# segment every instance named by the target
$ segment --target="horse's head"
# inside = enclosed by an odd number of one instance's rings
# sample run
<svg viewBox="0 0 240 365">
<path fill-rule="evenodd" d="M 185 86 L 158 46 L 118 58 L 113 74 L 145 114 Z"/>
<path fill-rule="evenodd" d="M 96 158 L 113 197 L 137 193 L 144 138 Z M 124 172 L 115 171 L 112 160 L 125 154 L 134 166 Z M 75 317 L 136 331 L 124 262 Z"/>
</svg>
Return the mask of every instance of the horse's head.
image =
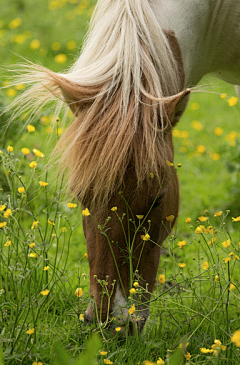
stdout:
<svg viewBox="0 0 240 365">
<path fill-rule="evenodd" d="M 165 115 L 170 121 L 169 125 L 161 136 L 164 140 L 165 152 L 164 156 L 165 160 L 160 167 L 160 171 L 152 171 L 139 185 L 136 176 L 135 168 L 130 162 L 126 170 L 123 183 L 119 190 L 113 192 L 106 205 L 96 209 L 90 210 L 91 215 L 83 218 L 84 233 L 86 238 L 90 269 L 90 294 L 94 297 L 95 307 L 90 303 L 86 312 L 86 317 L 91 323 L 95 318 L 102 322 L 110 316 L 117 317 L 118 324 L 123 328 L 126 322 L 136 322 L 141 329 L 149 315 L 149 302 L 151 294 L 154 288 L 159 261 L 161 244 L 169 234 L 178 214 L 179 195 L 178 182 L 175 167 L 169 162 L 173 162 L 174 152 L 172 138 L 172 127 L 176 124 L 183 112 L 187 103 L 189 95 L 188 89 L 170 100 L 165 105 Z M 130 315 L 127 309 L 135 302 L 135 313 Z M 129 291 L 135 281 L 136 293 L 132 296 Z M 85 200 L 83 214 L 87 212 L 85 208 L 92 202 Z"/>
</svg>

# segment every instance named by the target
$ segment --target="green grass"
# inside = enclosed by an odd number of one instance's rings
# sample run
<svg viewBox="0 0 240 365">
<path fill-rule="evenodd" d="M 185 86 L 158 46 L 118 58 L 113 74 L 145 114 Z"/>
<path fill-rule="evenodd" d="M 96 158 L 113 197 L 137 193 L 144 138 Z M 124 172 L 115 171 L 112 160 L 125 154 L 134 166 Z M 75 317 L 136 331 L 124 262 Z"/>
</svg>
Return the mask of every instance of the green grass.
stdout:
<svg viewBox="0 0 240 365">
<path fill-rule="evenodd" d="M 65 364 L 56 353 L 60 344 L 69 354 L 65 356 L 76 359 L 84 352 L 93 331 L 101 334 L 101 349 L 108 352 L 106 356 L 99 355 L 97 340 L 89 345 L 90 349 L 84 356 L 96 355 L 96 363 L 103 364 L 103 358 L 108 358 L 116 364 L 142 364 L 145 359 L 156 363 L 160 356 L 168 364 L 188 363 L 193 364 L 238 364 L 240 359 L 239 349 L 231 342 L 231 336 L 240 326 L 239 290 L 239 260 L 233 258 L 239 255 L 239 223 L 232 222 L 232 218 L 240 215 L 239 193 L 240 189 L 240 162 L 239 105 L 229 107 L 227 98 L 222 100 L 218 93 L 227 93 L 228 97 L 236 95 L 232 86 L 212 78 L 203 80 L 205 90 L 207 82 L 215 93 L 193 93 L 186 112 L 174 131 L 175 162 L 183 164 L 179 171 L 181 201 L 178 222 L 163 247 L 158 274 L 165 274 L 166 282 L 157 285 L 151 301 L 151 315 L 142 334 L 138 337 L 129 337 L 124 341 L 118 338 L 119 334 L 110 335 L 100 323 L 94 328 L 87 326 L 78 317 L 85 312 L 89 299 L 88 263 L 84 255 L 86 248 L 81 221 L 80 207 L 68 208 L 67 204 L 69 200 L 63 192 L 65 184 L 52 170 L 46 172 L 47 160 L 58 138 L 56 126 L 50 134 L 50 110 L 39 111 L 39 115 L 32 122 L 36 130 L 30 134 L 26 129 L 25 120 L 20 120 L 10 126 L 1 142 L 0 205 L 5 203 L 6 207 L 0 214 L 0 221 L 7 221 L 7 226 L 0 230 L 0 307 L 0 343 L 4 353 L 6 364 L 31 364 L 35 362 Z M 57 71 L 70 66 L 77 54 L 88 22 L 92 1 L 46 1 L 36 2 L 24 0 L 4 3 L 0 21 L 1 28 L 5 32 L 0 32 L 1 64 L 7 66 L 20 61 L 17 54 Z M 211 348 L 216 338 L 226 346 L 225 351 L 219 349 L 216 357 L 213 353 L 202 354 L 200 348 Z M 7 94 L 22 92 L 3 89 L 0 93 L 0 103 L 7 106 L 13 98 Z M 180 343 L 190 342 L 182 360 L 174 359 L 174 354 Z M 198 234 L 194 231 L 200 224 L 213 227 L 214 232 Z M 67 55 L 66 63 L 60 64 L 54 58 L 58 53 Z M 8 26 L 14 18 L 21 18 L 22 24 L 13 29 Z M 0 123 L 4 128 L 10 115 L 1 116 Z M 67 48 L 68 41 L 76 41 L 77 47 L 71 50 Z M 44 158 L 34 156 L 34 147 L 45 154 Z M 33 49 L 29 46 L 33 40 L 39 40 L 39 48 Z M 7 219 L 3 215 L 7 208 L 12 210 L 12 215 Z M 24 146 L 32 151 L 24 157 L 21 151 Z M 197 222 L 200 215 L 210 218 L 204 223 Z M 228 264 L 223 261 L 231 252 L 235 253 Z M 84 295 L 77 297 L 74 293 L 81 286 Z M 36 169 L 31 169 L 28 164 L 34 160 L 38 163 Z M 214 131 L 216 127 L 222 127 L 222 135 L 216 135 Z M 181 250 L 176 244 L 184 239 L 186 244 Z M 89 356 L 89 360 L 79 358 L 75 363 L 92 362 Z M 51 48 L 54 42 L 60 42 L 58 51 Z M 48 186 L 40 187 L 39 180 L 50 182 Z M 231 244 L 227 249 L 221 243 L 229 239 Z M 17 193 L 20 186 L 25 186 L 25 193 Z M 214 212 L 224 211 L 220 217 L 214 217 Z M 203 262 L 208 262 L 210 268 L 203 270 Z M 13 146 L 13 152 L 7 152 L 7 145 Z M 186 263 L 186 267 L 180 269 L 177 263 Z M 39 221 L 39 225 L 31 230 L 34 221 Z M 188 216 L 193 220 L 190 224 L 184 222 Z M 45 296 L 40 293 L 47 289 L 51 291 Z M 29 257 L 29 253 L 37 253 L 37 258 Z M 3 72 L 5 82 L 10 74 Z M 25 332 L 33 328 L 35 333 L 29 334 Z M 12 243 L 9 247 L 4 246 L 10 239 Z M 232 282 L 236 288 L 228 291 Z M 209 245 L 209 241 L 215 237 L 216 241 Z M 186 361 L 187 351 L 192 357 Z M 62 227 L 67 227 L 67 232 L 62 232 Z M 35 248 L 28 246 L 34 242 Z M 219 281 L 214 281 L 217 274 Z"/>
</svg>

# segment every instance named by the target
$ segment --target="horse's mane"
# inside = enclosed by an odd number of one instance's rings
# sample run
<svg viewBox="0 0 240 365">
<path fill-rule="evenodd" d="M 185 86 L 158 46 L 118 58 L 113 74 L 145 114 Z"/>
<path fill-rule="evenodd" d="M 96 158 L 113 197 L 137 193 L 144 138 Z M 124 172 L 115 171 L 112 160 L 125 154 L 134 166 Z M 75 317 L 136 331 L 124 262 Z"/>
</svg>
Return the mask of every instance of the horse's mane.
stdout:
<svg viewBox="0 0 240 365">
<path fill-rule="evenodd" d="M 34 84 L 14 102 L 15 106 L 24 104 L 26 108 L 31 107 L 33 111 L 53 99 L 65 99 L 76 116 L 61 138 L 54 151 L 64 169 L 70 168 L 70 187 L 81 200 L 85 202 L 91 188 L 91 205 L 97 206 L 108 199 L 109 194 L 122 185 L 129 163 L 134 167 L 139 185 L 152 170 L 158 174 L 160 164 L 165 164 L 164 145 L 162 133 L 167 126 L 163 124 L 164 115 L 163 104 L 165 96 L 176 94 L 179 90 L 178 68 L 165 34 L 156 20 L 148 0 L 99 0 L 95 8 L 88 33 L 79 58 L 68 73 L 58 74 L 39 66 L 31 64 L 25 66 L 29 72 L 21 77 L 21 82 Z"/>
</svg>

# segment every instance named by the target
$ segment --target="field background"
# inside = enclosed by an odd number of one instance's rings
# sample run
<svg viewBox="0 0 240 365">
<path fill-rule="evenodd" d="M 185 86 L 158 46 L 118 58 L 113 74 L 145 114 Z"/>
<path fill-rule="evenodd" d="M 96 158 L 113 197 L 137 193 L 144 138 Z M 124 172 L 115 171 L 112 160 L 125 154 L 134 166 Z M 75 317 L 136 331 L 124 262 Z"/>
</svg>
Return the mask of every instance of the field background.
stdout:
<svg viewBox="0 0 240 365">
<path fill-rule="evenodd" d="M 160 357 L 170 364 L 169 358 L 182 341 L 190 342 L 183 359 L 175 363 L 187 362 L 199 364 L 224 363 L 228 358 L 228 363 L 239 364 L 239 351 L 231 342 L 231 334 L 240 327 L 239 286 L 239 263 L 238 258 L 222 266 L 222 260 L 233 250 L 236 256 L 239 252 L 239 223 L 233 223 L 231 218 L 240 216 L 240 154 L 239 103 L 230 107 L 229 101 L 236 94 L 233 86 L 208 76 L 201 83 L 201 92 L 193 92 L 186 112 L 174 131 L 175 163 L 182 163 L 179 173 L 181 202 L 179 218 L 173 234 L 165 244 L 159 270 L 166 278 L 164 285 L 158 283 L 151 308 L 151 315 L 145 330 L 140 339 L 133 337 L 122 343 L 104 333 L 101 348 L 108 351 L 107 358 L 117 364 L 142 364 L 144 360 L 156 362 Z M 25 115 L 4 130 L 11 112 L 0 116 L 1 137 L 0 148 L 4 156 L 0 174 L 1 203 L 24 209 L 24 213 L 15 212 L 15 224 L 12 220 L 11 231 L 0 230 L 0 236 L 2 259 L 0 287 L 1 318 L 0 322 L 1 342 L 7 364 L 50 363 L 55 356 L 56 345 L 61 344 L 74 359 L 86 348 L 86 343 L 92 331 L 79 318 L 86 308 L 88 301 L 88 263 L 84 255 L 86 247 L 82 229 L 80 206 L 73 209 L 67 208 L 68 198 L 61 193 L 62 186 L 54 174 L 54 169 L 46 173 L 47 161 L 52 149 L 64 128 L 59 121 L 53 128 L 51 124 L 52 110 L 45 109 L 31 122 L 36 132 L 28 133 Z M 24 86 L 10 87 L 11 66 L 22 62 L 22 57 L 59 72 L 68 68 L 77 58 L 95 1 L 83 0 L 55 0 L 50 1 L 16 0 L 8 1 L 0 0 L 0 47 L 1 77 L 0 106 L 5 107 L 21 92 Z M 44 232 L 47 245 L 44 249 L 39 246 L 45 265 L 47 256 L 53 270 L 46 277 L 40 276 L 40 264 L 24 263 L 24 259 L 29 260 L 23 248 L 23 242 L 40 241 L 40 232 L 31 236 L 31 224 L 38 219 L 43 227 L 46 220 L 58 221 L 58 226 L 48 225 Z M 208 252 L 208 246 L 204 247 L 204 235 L 196 235 L 197 219 L 201 216 L 209 217 L 209 224 L 216 228 L 219 251 Z M 200 353 L 200 348 L 210 348 L 216 338 L 228 347 L 226 351 L 219 350 L 217 355 Z M 50 277 L 52 298 L 36 298 L 36 292 L 45 289 Z M 22 147 L 41 150 L 45 158 L 37 157 L 32 152 L 24 157 L 21 151 Z M 28 191 L 28 203 L 16 192 L 22 180 Z M 48 194 L 39 189 L 38 180 L 49 181 Z M 209 260 L 211 256 L 211 271 L 203 272 L 202 263 Z M 76 287 L 83 287 L 84 294 L 80 299 L 73 295 Z M 221 242 L 231 239 L 231 248 L 222 252 Z M 217 288 L 214 278 L 218 272 L 222 279 L 222 286 Z M 16 244 L 9 247 L 3 246 L 12 234 Z M 186 239 L 187 245 L 180 251 L 175 243 Z M 37 170 L 31 170 L 28 165 L 34 159 L 38 164 Z M 180 271 L 177 262 L 187 262 L 186 268 Z M 33 326 L 36 330 L 33 336 L 25 332 Z M 104 357 L 98 354 L 97 363 L 104 364 Z M 213 213 L 223 211 L 223 215 L 217 219 Z M 67 233 L 59 233 L 65 225 L 68 229 Z M 27 267 L 31 277 L 23 277 Z M 216 304 L 216 309 L 208 319 L 208 314 Z M 14 147 L 12 153 L 6 152 L 9 145 Z M 185 222 L 187 217 L 191 217 L 192 225 Z M 234 281 L 235 290 L 227 290 Z M 175 280 L 178 286 L 171 292 L 171 286 L 175 287 Z"/>
</svg>

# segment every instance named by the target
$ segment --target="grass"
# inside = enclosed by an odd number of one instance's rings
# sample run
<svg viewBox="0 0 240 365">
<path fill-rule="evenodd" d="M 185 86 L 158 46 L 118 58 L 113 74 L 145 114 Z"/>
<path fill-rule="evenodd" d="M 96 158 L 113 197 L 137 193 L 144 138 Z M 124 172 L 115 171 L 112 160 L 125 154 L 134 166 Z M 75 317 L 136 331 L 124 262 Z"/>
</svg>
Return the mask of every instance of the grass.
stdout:
<svg viewBox="0 0 240 365">
<path fill-rule="evenodd" d="M 0 222 L 7 222 L 6 227 L 0 229 L 1 264 L 0 269 L 1 343 L 6 364 L 56 363 L 64 364 L 72 362 L 89 364 L 95 362 L 102 365 L 107 358 L 115 364 L 141 364 L 145 361 L 160 362 L 159 357 L 167 364 L 187 363 L 192 364 L 238 364 L 240 357 L 239 349 L 231 341 L 232 334 L 240 327 L 239 302 L 239 222 L 232 222 L 232 217 L 239 217 L 240 134 L 237 127 L 239 120 L 239 105 L 229 106 L 228 99 L 235 94 L 232 86 L 212 78 L 203 80 L 204 86 L 207 82 L 215 93 L 193 93 L 188 108 L 174 132 L 175 162 L 183 164 L 179 172 L 181 202 L 178 222 L 163 247 L 158 273 L 164 276 L 160 285 L 159 281 L 151 301 L 151 315 L 142 334 L 122 341 L 116 331 L 112 337 L 99 322 L 95 329 L 85 325 L 80 316 L 85 310 L 89 301 L 89 291 L 88 262 L 85 256 L 86 248 L 80 217 L 80 207 L 68 208 L 68 199 L 63 193 L 64 182 L 51 171 L 46 173 L 47 159 L 63 128 L 61 122 L 52 130 L 50 110 L 39 111 L 39 115 L 33 121 L 35 132 L 27 132 L 24 119 L 10 126 L 1 143 L 0 205 L 7 205 L 0 214 Z M 73 61 L 81 44 L 93 3 L 86 1 L 43 1 L 36 4 L 29 0 L 18 2 L 7 2 L 4 6 L 0 25 L 1 64 L 10 65 L 19 61 L 17 53 L 57 71 L 70 65 Z M 0 91 L 1 104 L 6 105 L 21 91 L 10 87 Z M 211 349 L 216 339 L 223 344 L 214 347 L 217 356 L 210 352 L 202 353 L 199 348 Z M 181 355 L 175 352 L 180 344 L 190 342 Z M 21 24 L 12 29 L 11 23 L 15 18 L 21 18 Z M 92 332 L 101 333 L 101 342 L 97 339 L 91 339 Z M 66 55 L 64 63 L 57 63 L 59 53 Z M 32 149 L 38 149 L 44 153 L 44 157 L 37 157 Z M 82 288 L 84 294 L 79 297 L 75 295 L 76 288 Z M 7 123 L 8 116 L 2 116 L 0 121 L 3 126 Z M 31 151 L 26 156 L 20 151 L 24 146 Z M 70 50 L 68 41 L 76 42 L 76 48 Z M 37 161 L 37 168 L 29 168 L 30 161 Z M 201 224 L 205 227 L 200 234 L 195 232 Z M 50 182 L 47 186 L 41 188 L 39 181 Z M 177 244 L 184 240 L 186 244 L 181 250 Z M 8 218 L 3 216 L 7 209 L 12 209 Z M 230 240 L 230 247 L 224 247 L 222 243 Z M 18 193 L 18 187 L 25 187 L 25 192 Z M 198 217 L 207 217 L 206 222 L 200 222 Z M 100 355 L 99 349 L 107 351 L 107 355 Z M 221 93 L 227 93 L 227 99 L 220 98 Z M 214 218 L 214 213 L 221 211 L 222 215 Z M 13 146 L 13 151 L 7 151 L 7 146 Z M 185 223 L 187 217 L 191 217 L 191 223 Z M 180 268 L 178 263 L 185 263 L 186 267 Z M 63 355 L 63 347 L 69 355 Z M 82 359 L 85 348 L 89 348 Z M 34 332 L 26 333 L 34 327 Z M 225 263 L 227 256 L 231 260 Z M 224 352 L 221 346 L 226 346 Z"/>
</svg>

